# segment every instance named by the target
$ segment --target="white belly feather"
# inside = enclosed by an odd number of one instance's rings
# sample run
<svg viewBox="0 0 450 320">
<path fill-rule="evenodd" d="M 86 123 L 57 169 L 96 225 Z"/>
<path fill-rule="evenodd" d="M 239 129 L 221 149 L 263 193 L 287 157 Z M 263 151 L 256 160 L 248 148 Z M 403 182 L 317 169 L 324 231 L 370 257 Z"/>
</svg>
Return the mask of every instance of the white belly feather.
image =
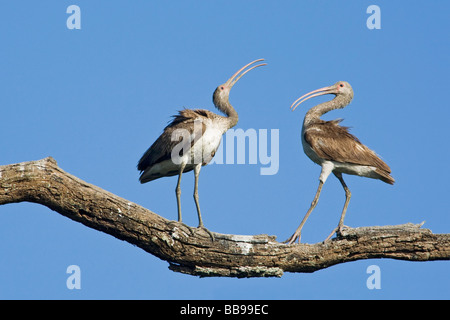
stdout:
<svg viewBox="0 0 450 320">
<path fill-rule="evenodd" d="M 184 160 L 191 164 L 197 164 L 201 163 L 204 165 L 210 162 L 214 156 L 216 151 L 220 144 L 223 134 L 227 131 L 226 123 L 214 122 L 209 119 L 203 121 L 203 125 L 207 126 L 200 139 L 197 140 L 190 150 L 189 157 L 185 158 Z"/>
<path fill-rule="evenodd" d="M 220 144 L 222 138 L 223 132 L 211 126 L 207 126 L 207 127 L 201 138 L 197 141 L 191 149 L 190 156 L 191 163 L 199 164 L 198 163 L 206 164 L 210 162 L 214 156 L 216 151 Z"/>
</svg>

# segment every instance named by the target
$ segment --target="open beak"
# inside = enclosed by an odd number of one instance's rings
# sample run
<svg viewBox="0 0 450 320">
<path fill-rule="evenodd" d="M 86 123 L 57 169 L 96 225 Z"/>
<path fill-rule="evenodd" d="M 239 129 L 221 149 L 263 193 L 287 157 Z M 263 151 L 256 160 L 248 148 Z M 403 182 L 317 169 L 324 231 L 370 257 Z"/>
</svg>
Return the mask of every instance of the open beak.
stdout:
<svg viewBox="0 0 450 320">
<path fill-rule="evenodd" d="M 254 64 L 261 61 L 264 61 L 264 59 L 258 59 L 249 63 L 237 71 L 225 84 L 227 86 L 231 89 L 238 80 L 244 75 L 251 70 L 260 66 L 268 65 L 266 64 L 268 63 L 263 63 L 255 65 L 246 70 L 244 70 L 253 64 Z"/>
<path fill-rule="evenodd" d="M 309 99 L 318 96 L 328 94 L 336 94 L 336 90 L 335 86 L 327 86 L 329 87 L 324 87 L 310 92 L 302 96 L 296 100 L 294 102 L 291 106 L 292 111 L 294 111 L 300 104 Z"/>
</svg>

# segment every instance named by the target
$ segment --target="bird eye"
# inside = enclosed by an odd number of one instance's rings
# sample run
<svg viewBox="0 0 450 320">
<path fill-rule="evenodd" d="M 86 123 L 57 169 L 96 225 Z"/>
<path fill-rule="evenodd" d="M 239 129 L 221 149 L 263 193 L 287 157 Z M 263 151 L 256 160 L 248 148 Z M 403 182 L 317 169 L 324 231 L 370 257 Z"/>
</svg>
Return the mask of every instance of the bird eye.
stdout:
<svg viewBox="0 0 450 320">
<path fill-rule="evenodd" d="M 224 90 L 224 87 L 222 86 L 219 88 L 222 90 Z"/>
<path fill-rule="evenodd" d="M 344 83 L 343 85 L 341 82 L 340 87 L 344 87 Z"/>
</svg>

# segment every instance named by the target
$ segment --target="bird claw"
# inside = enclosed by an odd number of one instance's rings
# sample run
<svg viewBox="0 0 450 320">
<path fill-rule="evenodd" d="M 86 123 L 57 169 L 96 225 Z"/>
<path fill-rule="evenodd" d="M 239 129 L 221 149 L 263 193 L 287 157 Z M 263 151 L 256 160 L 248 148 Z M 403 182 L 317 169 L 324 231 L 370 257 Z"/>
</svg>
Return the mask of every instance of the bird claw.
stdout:
<svg viewBox="0 0 450 320">
<path fill-rule="evenodd" d="M 298 243 L 300 243 L 301 235 L 301 233 L 299 233 L 295 232 L 293 235 L 286 240 L 281 243 L 289 244 L 288 245 L 292 244 L 296 241 L 298 241 Z"/>
<path fill-rule="evenodd" d="M 339 235 L 340 234 L 341 234 L 343 230 L 353 229 L 351 227 L 344 225 L 338 230 Z"/>
<path fill-rule="evenodd" d="M 172 229 L 176 227 L 179 227 L 180 224 L 185 227 L 189 230 L 191 236 L 195 235 L 191 227 L 185 224 L 181 221 L 178 221 L 172 220 L 167 223 Z"/>
<path fill-rule="evenodd" d="M 212 242 L 216 241 L 215 240 L 215 238 L 212 232 L 202 225 L 199 225 L 196 229 L 195 227 L 191 227 L 187 225 L 180 221 L 176 221 L 172 220 L 174 221 L 169 221 L 167 224 L 174 227 L 177 227 L 177 225 L 181 224 L 187 228 L 192 236 L 194 236 L 197 230 L 202 230 L 208 233 L 211 238 Z"/>
<path fill-rule="evenodd" d="M 334 229 L 333 230 L 330 234 L 323 242 L 324 243 L 331 239 L 332 236 L 336 233 L 337 236 L 342 236 L 342 234 L 343 230 L 347 229 L 351 229 L 351 227 L 343 225 L 341 226 L 339 226 Z"/>
<path fill-rule="evenodd" d="M 215 238 L 212 232 L 207 229 L 207 228 L 202 225 L 199 225 L 196 229 L 198 230 L 199 229 L 204 231 L 208 233 L 211 238 L 212 242 L 216 241 L 215 240 Z"/>
</svg>

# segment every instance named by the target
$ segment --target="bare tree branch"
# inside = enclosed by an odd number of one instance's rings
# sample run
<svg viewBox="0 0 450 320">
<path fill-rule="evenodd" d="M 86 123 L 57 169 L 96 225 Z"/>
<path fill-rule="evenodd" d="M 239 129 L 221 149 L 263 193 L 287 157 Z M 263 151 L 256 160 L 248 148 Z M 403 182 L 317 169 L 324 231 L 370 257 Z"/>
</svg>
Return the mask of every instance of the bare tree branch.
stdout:
<svg viewBox="0 0 450 320">
<path fill-rule="evenodd" d="M 339 237 L 325 243 L 285 245 L 277 242 L 275 236 L 261 235 L 230 235 L 214 233 L 214 242 L 208 233 L 200 229 L 192 228 L 184 224 L 168 220 L 140 206 L 83 181 L 59 168 L 53 158 L 49 157 L 41 160 L 0 166 L 0 205 L 25 201 L 41 204 L 75 221 L 133 244 L 158 257 L 169 262 L 171 270 L 188 274 L 201 276 L 254 277 L 280 277 L 285 272 L 311 272 L 341 263 L 363 259 L 378 258 L 388 258 L 415 261 L 450 260 L 450 234 L 434 234 L 429 230 L 410 223 L 396 226 L 364 227 L 347 230 Z"/>
</svg>

